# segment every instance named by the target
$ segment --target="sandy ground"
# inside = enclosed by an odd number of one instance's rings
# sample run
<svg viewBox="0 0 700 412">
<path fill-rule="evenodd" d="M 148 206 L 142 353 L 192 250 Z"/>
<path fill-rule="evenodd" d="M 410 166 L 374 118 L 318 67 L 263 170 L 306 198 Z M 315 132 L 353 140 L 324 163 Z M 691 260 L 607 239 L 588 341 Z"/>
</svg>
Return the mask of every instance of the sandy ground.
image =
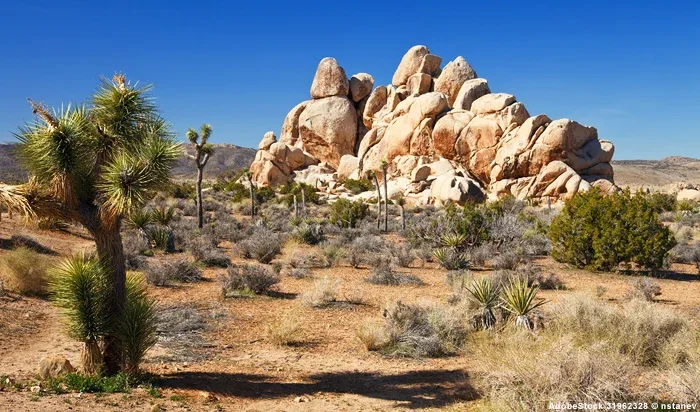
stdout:
<svg viewBox="0 0 700 412">
<path fill-rule="evenodd" d="M 313 269 L 312 278 L 296 279 L 284 275 L 273 296 L 223 299 L 215 277 L 224 270 L 206 270 L 205 281 L 162 288 L 151 287 L 152 293 L 163 307 L 182 306 L 195 308 L 206 322 L 206 328 L 197 335 L 197 344 L 183 351 L 177 346 L 188 342 L 159 343 L 149 354 L 143 368 L 154 376 L 154 383 L 162 389 L 162 397 L 153 397 L 144 389 L 136 389 L 129 394 L 95 395 L 89 394 L 37 395 L 28 391 L 0 391 L 0 410 L 23 411 L 160 410 L 303 411 L 358 411 L 412 409 L 484 410 L 472 385 L 481 373 L 468 351 L 457 356 L 434 359 L 387 358 L 367 351 L 355 335 L 356 329 L 367 320 L 380 318 L 380 308 L 388 301 L 400 299 L 407 303 L 422 300 L 445 302 L 451 292 L 445 282 L 445 271 L 431 265 L 405 269 L 425 282 L 422 286 L 379 286 L 365 283 L 368 271 L 343 265 L 328 269 Z M 65 336 L 57 309 L 45 300 L 11 295 L 0 298 L 0 375 L 8 375 L 19 381 L 35 378 L 38 361 L 45 355 L 62 355 L 78 366 L 80 345 Z M 565 281 L 566 291 L 541 291 L 542 296 L 553 302 L 573 292 L 595 293 L 598 286 L 606 288 L 605 299 L 622 300 L 629 286 L 629 276 L 605 273 L 593 273 L 568 268 L 546 257 L 534 261 L 548 271 L 555 272 Z M 700 311 L 700 279 L 694 266 L 676 265 L 668 278 L 658 280 L 663 292 L 660 303 L 698 318 Z M 76 229 L 73 234 L 46 232 L 22 226 L 5 218 L 0 225 L 0 255 L 10 248 L 9 236 L 18 233 L 28 234 L 62 255 L 90 247 L 91 241 Z M 314 309 L 303 306 L 296 297 L 323 276 L 342 279 L 341 294 L 362 295 L 363 305 L 338 304 L 325 309 Z M 271 343 L 266 334 L 267 326 L 283 313 L 302 320 L 304 341 L 297 346 L 279 347 Z M 288 246 L 282 259 L 293 252 L 294 246 Z"/>
</svg>

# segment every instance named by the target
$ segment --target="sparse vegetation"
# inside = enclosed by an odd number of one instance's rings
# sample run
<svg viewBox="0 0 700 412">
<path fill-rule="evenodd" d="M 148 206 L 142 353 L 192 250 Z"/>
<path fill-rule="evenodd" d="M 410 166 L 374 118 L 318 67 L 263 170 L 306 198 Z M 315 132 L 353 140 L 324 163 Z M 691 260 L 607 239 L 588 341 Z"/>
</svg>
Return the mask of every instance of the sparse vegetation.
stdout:
<svg viewBox="0 0 700 412">
<path fill-rule="evenodd" d="M 269 265 L 253 264 L 247 264 L 242 266 L 233 266 L 229 267 L 225 275 L 220 275 L 219 280 L 225 297 L 230 296 L 249 296 L 252 294 L 261 294 L 269 292 L 270 288 L 281 280 L 279 276 Z"/>
<path fill-rule="evenodd" d="M 47 292 L 47 286 L 48 282 L 47 271 L 51 265 L 51 259 L 33 250 L 26 247 L 20 247 L 0 255 L 0 280 L 2 280 L 4 289 L 7 291 L 24 295 L 45 296 Z"/>
</svg>

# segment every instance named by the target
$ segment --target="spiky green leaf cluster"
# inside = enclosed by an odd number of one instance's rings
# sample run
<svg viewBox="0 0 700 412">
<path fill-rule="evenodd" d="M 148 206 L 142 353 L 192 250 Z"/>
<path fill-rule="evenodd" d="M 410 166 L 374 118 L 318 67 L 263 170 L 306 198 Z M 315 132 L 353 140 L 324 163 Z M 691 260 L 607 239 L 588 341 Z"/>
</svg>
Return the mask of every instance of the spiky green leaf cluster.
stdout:
<svg viewBox="0 0 700 412">
<path fill-rule="evenodd" d="M 126 372 L 136 372 L 146 352 L 157 343 L 156 328 L 157 315 L 155 302 L 149 298 L 143 278 L 135 275 L 127 276 L 126 289 L 126 305 L 116 323 L 115 335 L 122 351 Z"/>
<path fill-rule="evenodd" d="M 537 286 L 528 286 L 527 279 L 513 278 L 503 289 L 501 298 L 502 302 L 502 307 L 507 311 L 517 316 L 527 316 L 539 307 L 547 302 L 543 299 L 535 300 L 539 289 Z"/>
<path fill-rule="evenodd" d="M 151 192 L 162 188 L 169 181 L 171 164 L 179 157 L 179 147 L 176 143 L 167 123 L 160 117 L 150 96 L 151 86 L 141 87 L 127 83 L 123 76 L 117 74 L 112 81 L 103 78 L 100 85 L 88 104 L 66 107 L 59 110 L 50 111 L 43 106 L 31 102 L 37 117 L 35 121 L 24 126 L 16 136 L 21 142 L 19 154 L 45 195 L 55 199 L 63 205 L 62 217 L 84 224 L 95 217 L 94 209 L 98 211 L 104 223 L 113 223 L 147 201 Z"/>
</svg>

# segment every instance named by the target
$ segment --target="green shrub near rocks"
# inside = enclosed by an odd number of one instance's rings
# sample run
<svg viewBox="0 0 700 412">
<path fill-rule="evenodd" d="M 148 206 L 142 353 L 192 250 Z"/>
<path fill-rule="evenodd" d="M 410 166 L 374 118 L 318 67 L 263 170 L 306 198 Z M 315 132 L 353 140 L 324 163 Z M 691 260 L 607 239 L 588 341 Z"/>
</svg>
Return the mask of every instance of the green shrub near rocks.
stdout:
<svg viewBox="0 0 700 412">
<path fill-rule="evenodd" d="M 355 228 L 358 223 L 368 215 L 368 205 L 360 201 L 352 201 L 345 199 L 339 199 L 331 205 L 330 223 L 345 228 Z"/>
<path fill-rule="evenodd" d="M 608 271 L 617 269 L 622 262 L 629 266 L 633 263 L 653 272 L 662 269 L 666 255 L 676 244 L 673 233 L 660 222 L 658 214 L 658 202 L 650 195 L 640 192 L 633 195 L 628 191 L 612 194 L 605 196 L 595 188 L 588 192 L 579 194 L 568 201 L 560 214 L 553 220 L 548 233 L 552 244 L 552 256 L 558 261 L 571 264 L 577 267 Z"/>
</svg>

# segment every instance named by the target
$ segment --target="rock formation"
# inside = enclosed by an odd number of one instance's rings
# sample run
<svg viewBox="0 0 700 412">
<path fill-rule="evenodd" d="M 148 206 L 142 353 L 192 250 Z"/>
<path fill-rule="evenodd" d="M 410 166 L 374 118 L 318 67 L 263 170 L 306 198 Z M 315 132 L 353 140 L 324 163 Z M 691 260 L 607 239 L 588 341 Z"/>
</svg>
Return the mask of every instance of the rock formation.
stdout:
<svg viewBox="0 0 700 412">
<path fill-rule="evenodd" d="M 357 179 L 381 170 L 382 161 L 388 161 L 390 196 L 404 196 L 419 203 L 478 200 L 511 194 L 519 198 L 541 198 L 564 199 L 595 186 L 606 192 L 616 189 L 610 163 L 614 150 L 612 142 L 598 139 L 597 130 L 568 119 L 552 120 L 544 114 L 531 116 L 526 107 L 511 94 L 493 93 L 486 79 L 480 77 L 463 57 L 459 56 L 441 68 L 442 58 L 431 54 L 427 47 L 418 45 L 408 50 L 401 60 L 390 85 L 374 87 L 374 78 L 366 73 L 355 74 L 348 79 L 343 68 L 332 58 L 324 58 L 319 64 L 311 86 L 311 100 L 300 103 L 289 112 L 283 123 L 279 142 L 271 131 L 264 136 L 251 168 L 256 182 L 262 185 L 284 184 L 295 180 L 315 184 L 334 196 L 350 197 L 341 184 L 346 179 Z"/>
</svg>

